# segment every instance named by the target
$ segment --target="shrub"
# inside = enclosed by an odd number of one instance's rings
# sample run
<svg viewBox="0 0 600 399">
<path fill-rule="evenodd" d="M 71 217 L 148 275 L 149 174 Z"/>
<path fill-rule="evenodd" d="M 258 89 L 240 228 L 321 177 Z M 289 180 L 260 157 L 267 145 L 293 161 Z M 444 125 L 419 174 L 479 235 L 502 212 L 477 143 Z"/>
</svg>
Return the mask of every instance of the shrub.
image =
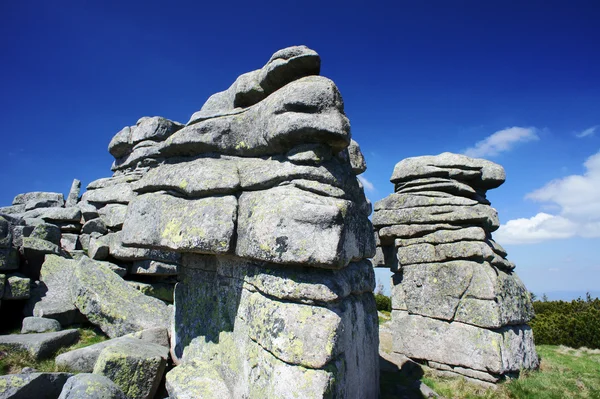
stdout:
<svg viewBox="0 0 600 399">
<path fill-rule="evenodd" d="M 600 349 L 600 298 L 592 299 L 588 294 L 585 300 L 579 298 L 570 302 L 558 301 L 535 301 L 533 305 L 537 316 L 529 323 L 533 330 L 536 344 L 562 345 L 574 348 L 586 347 L 592 349 Z"/>
<path fill-rule="evenodd" d="M 382 294 L 377 293 L 379 294 L 375 294 L 376 305 L 378 311 L 382 311 L 391 312 L 392 308 L 391 303 L 391 298 Z"/>
</svg>

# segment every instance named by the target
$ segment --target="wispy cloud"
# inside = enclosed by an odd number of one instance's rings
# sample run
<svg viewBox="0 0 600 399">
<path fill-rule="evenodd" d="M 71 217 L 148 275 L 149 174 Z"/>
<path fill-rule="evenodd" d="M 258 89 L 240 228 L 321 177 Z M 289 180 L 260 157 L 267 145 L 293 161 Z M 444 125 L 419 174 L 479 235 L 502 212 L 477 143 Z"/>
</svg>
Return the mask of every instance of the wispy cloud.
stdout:
<svg viewBox="0 0 600 399">
<path fill-rule="evenodd" d="M 600 237 L 600 151 L 590 157 L 584 162 L 585 173 L 581 175 L 573 175 L 551 181 L 542 187 L 528 194 L 526 198 L 538 202 L 556 205 L 558 209 L 555 215 L 541 212 L 530 218 L 524 218 L 512 220 L 502 225 L 494 235 L 497 241 L 506 244 L 526 244 L 555 239 L 562 239 L 576 236 L 585 237 Z"/>
<path fill-rule="evenodd" d="M 591 127 L 580 132 L 575 135 L 578 138 L 590 137 L 595 135 L 595 133 L 600 126 L 600 125 L 596 125 L 596 126 Z"/>
<path fill-rule="evenodd" d="M 473 157 L 486 157 L 498 155 L 499 153 L 509 151 L 518 143 L 538 140 L 537 130 L 535 128 L 511 127 L 496 132 L 484 139 L 478 142 L 474 146 L 462 151 L 465 155 Z"/>
<path fill-rule="evenodd" d="M 375 192 L 376 190 L 374 185 L 362 175 L 360 175 L 359 174 L 358 179 L 362 184 L 365 190 L 369 192 Z"/>
</svg>

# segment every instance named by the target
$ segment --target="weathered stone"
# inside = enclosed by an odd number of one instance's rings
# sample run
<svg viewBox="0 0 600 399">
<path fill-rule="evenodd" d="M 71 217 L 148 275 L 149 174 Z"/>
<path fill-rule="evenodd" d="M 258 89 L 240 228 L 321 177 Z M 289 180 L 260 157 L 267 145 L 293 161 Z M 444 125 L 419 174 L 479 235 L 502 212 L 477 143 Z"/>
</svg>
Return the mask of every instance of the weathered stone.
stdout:
<svg viewBox="0 0 600 399">
<path fill-rule="evenodd" d="M 60 255 L 62 253 L 59 246 L 51 242 L 41 239 L 33 237 L 23 237 L 22 246 L 25 258 L 29 258 L 35 256 L 35 255 L 52 254 Z"/>
<path fill-rule="evenodd" d="M 31 201 L 47 200 L 59 203 L 64 204 L 64 198 L 62 193 L 44 192 L 30 192 L 28 193 L 20 194 L 15 197 L 13 201 L 12 205 L 17 205 L 26 204 Z"/>
<path fill-rule="evenodd" d="M 2 274 L 0 274 L 0 299 L 2 299 L 4 292 L 6 284 L 6 275 Z"/>
<path fill-rule="evenodd" d="M 5 248 L 0 248 L 0 272 L 13 271 L 19 269 L 19 264 L 18 251 L 13 247 L 9 247 Z"/>
<path fill-rule="evenodd" d="M 127 399 L 121 388 L 105 376 L 89 373 L 85 373 L 83 374 L 78 374 L 71 377 L 67 380 L 62 390 L 58 399 L 80 399 L 84 398 L 89 399 Z"/>
<path fill-rule="evenodd" d="M 237 162 L 232 158 L 205 157 L 183 162 L 179 160 L 174 163 L 167 163 L 152 169 L 140 180 L 134 184 L 134 190 L 140 193 L 164 190 L 171 190 L 180 192 L 189 197 L 199 197 L 209 195 L 233 193 L 240 185 Z"/>
<path fill-rule="evenodd" d="M 426 177 L 442 177 L 467 182 L 474 187 L 480 187 L 487 190 L 498 187 L 505 181 L 505 173 L 503 168 L 499 165 L 483 159 L 477 159 L 468 157 L 463 155 L 445 152 L 436 156 L 424 156 L 404 159 L 396 165 L 391 178 L 392 183 L 396 183 Z"/>
<path fill-rule="evenodd" d="M 47 255 L 40 271 L 40 284 L 39 291 L 32 296 L 29 305 L 32 309 L 31 313 L 35 316 L 53 319 L 59 321 L 61 325 L 65 326 L 73 324 L 78 321 L 85 320 L 73 303 L 74 302 L 71 292 L 72 278 L 77 261 L 63 258 L 55 255 Z"/>
<path fill-rule="evenodd" d="M 324 162 L 329 161 L 332 157 L 332 151 L 329 146 L 321 144 L 301 144 L 291 149 L 286 155 L 286 159 L 296 164 L 318 165 Z"/>
<path fill-rule="evenodd" d="M 393 311 L 394 330 L 398 332 L 394 339 L 394 350 L 415 359 L 427 359 L 454 366 L 459 366 L 495 374 L 517 373 L 523 369 L 534 369 L 538 367 L 539 361 L 534 347 L 532 330 L 525 325 L 506 327 L 495 330 L 489 330 L 457 322 L 447 322 L 417 315 L 412 315 L 405 311 Z"/>
<path fill-rule="evenodd" d="M 121 238 L 122 234 L 121 232 L 114 232 L 101 237 L 100 240 L 107 242 L 109 246 L 111 256 L 119 260 L 125 261 L 148 260 L 153 260 L 168 263 L 178 263 L 182 256 L 176 252 L 153 249 L 126 247 L 124 246 Z"/>
<path fill-rule="evenodd" d="M 158 141 L 162 141 L 183 127 L 182 123 L 175 122 L 162 117 L 144 117 L 137 121 L 136 126 L 131 129 L 130 143 L 135 144 L 147 140 Z"/>
<path fill-rule="evenodd" d="M 391 225 L 448 223 L 464 225 L 480 225 L 490 231 L 494 231 L 498 229 L 500 224 L 496 210 L 486 205 L 478 204 L 470 206 L 453 206 L 449 205 L 424 207 L 405 208 L 396 210 L 381 210 L 375 213 L 373 217 L 373 224 L 378 227 Z"/>
<path fill-rule="evenodd" d="M 62 331 L 31 334 L 18 334 L 4 335 L 0 336 L 0 344 L 15 349 L 28 351 L 34 359 L 41 359 L 49 357 L 60 348 L 73 344 L 79 337 L 79 331 L 75 329 Z"/>
<path fill-rule="evenodd" d="M 21 214 L 25 212 L 25 204 L 19 204 L 15 205 L 3 207 L 0 207 L 0 214 L 7 215 L 17 215 Z"/>
<path fill-rule="evenodd" d="M 395 191 L 400 194 L 416 193 L 430 191 L 436 191 L 446 193 L 457 196 L 462 196 L 475 199 L 478 198 L 478 192 L 473 188 L 467 184 L 450 179 L 430 177 L 396 184 L 395 187 Z"/>
<path fill-rule="evenodd" d="M 192 200 L 182 199 L 159 193 L 139 195 L 129 206 L 127 217 L 122 229 L 122 240 L 125 245 L 202 253 L 225 253 L 231 250 L 231 241 L 233 237 L 237 212 L 237 200 L 234 196 L 214 197 Z"/>
<path fill-rule="evenodd" d="M 100 354 L 94 367 L 94 374 L 104 375 L 117 384 L 123 391 L 128 398 L 137 399 L 153 399 L 164 372 L 169 352 L 168 348 L 158 345 L 131 338 L 125 338 L 106 347 Z"/>
<path fill-rule="evenodd" d="M 27 237 L 48 241 L 56 245 L 60 244 L 61 237 L 61 233 L 60 228 L 53 224 L 42 223 L 35 226 L 32 231 Z"/>
<path fill-rule="evenodd" d="M 171 312 L 164 303 L 159 300 L 146 296 L 130 286 L 110 269 L 103 265 L 82 257 L 76 266 L 71 286 L 75 306 L 85 315 L 90 322 L 98 326 L 111 338 L 154 327 L 167 327 Z"/>
<path fill-rule="evenodd" d="M 67 199 L 65 203 L 65 207 L 75 207 L 79 199 L 81 187 L 81 181 L 77 179 L 74 179 L 71 186 Z"/>
<path fill-rule="evenodd" d="M 133 281 L 129 281 L 127 283 L 145 295 L 156 298 L 169 303 L 173 303 L 174 291 L 174 284 L 164 283 L 145 283 Z"/>
<path fill-rule="evenodd" d="M 35 372 L 31 373 L 13 374 L 0 376 L 0 399 L 53 399 L 59 396 L 64 384 L 73 375 L 69 373 L 40 373 Z"/>
<path fill-rule="evenodd" d="M 114 171 L 123 171 L 128 172 L 133 169 L 148 168 L 146 167 L 157 165 L 156 158 L 160 157 L 159 150 L 160 152 L 160 146 L 156 141 L 146 140 L 135 145 L 130 153 L 121 158 L 115 159 L 110 169 Z"/>
<path fill-rule="evenodd" d="M 242 288 L 242 277 L 271 292 L 279 290 L 272 283 L 279 284 L 287 294 L 285 298 L 337 298 L 336 294 L 362 289 L 364 279 L 356 275 L 362 270 L 372 276 L 372 269 L 358 266 L 347 275 L 355 278 L 352 289 L 332 286 L 310 288 L 312 270 L 308 268 L 292 269 L 293 278 L 286 279 L 282 267 L 265 268 L 254 266 L 249 262 L 241 265 L 237 259 L 217 256 L 186 256 L 176 293 L 176 329 L 173 340 L 176 356 L 185 347 L 183 363 L 167 375 L 167 387 L 172 397 L 198 397 L 188 395 L 211 395 L 216 388 L 219 394 L 227 391 L 226 397 L 261 397 L 267 393 L 284 397 L 321 397 L 331 392 L 340 397 L 377 397 L 377 334 L 375 304 L 371 293 L 348 295 L 330 306 L 309 306 L 287 301 L 279 302 L 256 291 L 252 292 Z M 307 335 L 300 332 L 316 314 L 323 315 L 336 326 L 323 330 L 314 327 Z M 301 364 L 327 362 L 322 369 L 305 368 Z M 341 275 L 343 271 L 322 270 L 317 273 L 332 274 L 331 284 L 335 281 L 335 275 Z M 327 342 L 320 352 L 308 336 L 319 342 Z M 195 308 L 181 307 L 182 300 L 195 302 Z M 249 370 L 260 372 L 260 380 L 255 373 L 247 374 L 242 370 Z M 209 375 L 215 386 L 205 385 Z M 306 384 L 298 384 L 295 378 L 303 378 Z M 341 353 L 332 360 L 331 353 Z M 215 363 L 216 368 L 202 366 Z M 341 364 L 347 365 L 341 373 Z M 264 285 L 259 285 L 259 276 Z M 289 365 L 284 359 L 293 361 Z M 272 279 L 266 278 L 272 272 Z"/>
<path fill-rule="evenodd" d="M 62 234 L 61 235 L 60 244 L 61 248 L 68 252 L 71 252 L 82 248 L 81 247 L 79 240 L 79 235 L 77 234 L 64 233 Z"/>
<path fill-rule="evenodd" d="M 130 152 L 133 146 L 131 143 L 131 127 L 126 126 L 114 136 L 110 142 L 108 147 L 108 151 L 116 158 L 122 157 L 126 155 Z M 87 189 L 90 189 L 89 185 Z"/>
<path fill-rule="evenodd" d="M 351 140 L 347 150 L 348 150 L 349 157 L 350 163 L 352 167 L 353 172 L 357 175 L 361 174 L 365 172 L 367 168 L 366 162 L 364 157 L 357 142 L 353 140 Z"/>
<path fill-rule="evenodd" d="M 228 90 L 212 95 L 206 102 L 201 109 L 192 116 L 188 125 L 210 118 L 239 112 L 238 107 L 247 107 L 257 103 L 278 89 L 291 82 L 302 77 L 312 75 L 318 75 L 320 68 L 320 59 L 317 53 L 304 46 L 295 46 L 275 53 L 264 67 L 260 70 L 253 71 L 242 75 L 236 80 Z"/>
<path fill-rule="evenodd" d="M 17 275 L 7 277 L 3 298 L 5 300 L 22 300 L 30 298 L 30 279 L 28 278 Z"/>
<path fill-rule="evenodd" d="M 127 183 L 119 183 L 121 184 L 110 185 L 100 188 L 90 190 L 88 185 L 88 191 L 85 192 L 82 197 L 81 201 L 97 204 L 102 204 L 115 203 L 128 204 L 133 198 L 135 194 L 132 190 L 131 185 Z"/>
<path fill-rule="evenodd" d="M 61 330 L 61 326 L 59 322 L 53 319 L 44 318 L 38 317 L 24 317 L 22 324 L 21 334 L 32 333 L 42 333 L 46 332 L 59 331 Z"/>
<path fill-rule="evenodd" d="M 101 218 L 97 218 L 88 221 L 82 226 L 81 233 L 85 234 L 98 233 L 103 235 L 107 233 L 109 231 L 108 230 L 104 222 Z"/>
<path fill-rule="evenodd" d="M 400 238 L 395 240 L 395 247 L 404 247 L 412 245 L 425 243 L 434 244 L 442 244 L 463 241 L 486 241 L 486 233 L 484 229 L 480 227 L 466 227 L 461 229 L 447 230 L 439 230 L 425 235 L 421 237 L 408 239 Z"/>
<path fill-rule="evenodd" d="M 398 260 L 401 265 L 405 265 L 423 263 L 442 262 L 452 260 L 463 260 L 486 261 L 492 263 L 493 265 L 509 271 L 514 269 L 514 265 L 497 255 L 493 250 L 490 245 L 484 242 L 474 241 L 461 241 L 452 243 L 440 244 L 435 245 L 426 243 L 412 245 L 397 248 L 398 254 Z"/>
<path fill-rule="evenodd" d="M 81 211 L 83 219 L 86 222 L 99 217 L 98 209 L 94 206 L 86 202 L 81 202 L 77 204 L 77 206 Z"/>
<path fill-rule="evenodd" d="M 108 257 L 109 253 L 109 248 L 110 248 L 108 244 L 102 240 L 102 237 L 97 238 L 91 235 L 87 251 L 88 251 L 88 255 L 91 259 L 98 260 L 104 260 Z"/>
<path fill-rule="evenodd" d="M 88 184 L 87 190 L 93 190 L 108 187 L 125 183 L 131 183 L 136 181 L 140 179 L 143 175 L 143 173 L 139 171 L 133 171 L 126 174 L 118 175 L 116 174 L 111 177 L 107 178 L 102 178 L 94 181 Z"/>
<path fill-rule="evenodd" d="M 54 222 L 79 222 L 81 218 L 81 212 L 78 207 L 62 208 L 54 207 L 56 208 L 42 208 L 29 211 L 24 214 L 24 218 L 40 218 L 46 221 L 54 224 Z"/>
<path fill-rule="evenodd" d="M 27 211 L 39 208 L 61 207 L 64 205 L 64 201 L 62 199 L 58 200 L 50 199 L 35 198 L 37 199 L 32 199 L 28 201 L 25 205 L 25 211 Z"/>
<path fill-rule="evenodd" d="M 236 256 L 285 264 L 304 264 L 321 267 L 340 268 L 351 262 L 374 254 L 374 242 L 369 221 L 357 214 L 355 204 L 349 201 L 320 196 L 298 189 L 284 186 L 262 191 L 242 193 L 239 200 L 238 238 Z"/>
<path fill-rule="evenodd" d="M 210 152 L 217 152 L 230 155 L 255 156 L 285 153 L 299 144 L 310 143 L 326 143 L 335 151 L 340 151 L 349 145 L 349 123 L 343 112 L 343 101 L 335 85 L 328 79 L 317 76 L 308 76 L 292 82 L 278 90 L 254 106 L 243 110 L 234 115 L 204 120 L 185 127 L 168 138 L 162 145 L 161 154 L 165 156 L 190 156 Z"/>
<path fill-rule="evenodd" d="M 100 218 L 108 228 L 113 229 L 121 229 L 126 217 L 127 207 L 126 205 L 118 204 L 109 204 L 98 210 Z"/>
<path fill-rule="evenodd" d="M 57 366 L 66 367 L 74 372 L 91 373 L 102 350 L 111 345 L 121 340 L 128 339 L 135 339 L 169 348 L 169 340 L 167 328 L 152 328 L 147 330 L 143 330 L 139 332 L 104 341 L 85 347 L 66 352 L 59 355 L 55 359 Z"/>
<path fill-rule="evenodd" d="M 384 210 L 389 210 L 409 208 L 433 206 L 456 205 L 472 206 L 479 203 L 475 200 L 440 192 L 430 191 L 432 192 L 427 191 L 423 192 L 411 193 L 394 193 L 375 203 L 374 208 L 375 211 Z"/>
<path fill-rule="evenodd" d="M 144 260 L 140 261 L 135 261 L 129 269 L 129 274 L 163 276 L 174 275 L 178 274 L 178 266 L 174 264 L 167 263 L 153 260 Z"/>
</svg>

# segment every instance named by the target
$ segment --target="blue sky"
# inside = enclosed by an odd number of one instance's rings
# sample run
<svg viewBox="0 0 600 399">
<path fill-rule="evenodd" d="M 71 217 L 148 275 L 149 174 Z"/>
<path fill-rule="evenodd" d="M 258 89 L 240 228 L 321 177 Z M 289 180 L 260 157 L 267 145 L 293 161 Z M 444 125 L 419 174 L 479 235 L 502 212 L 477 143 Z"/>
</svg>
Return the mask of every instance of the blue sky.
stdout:
<svg viewBox="0 0 600 399">
<path fill-rule="evenodd" d="M 159 115 L 185 123 L 212 93 L 227 88 L 239 74 L 261 67 L 277 49 L 302 43 L 318 51 L 322 58 L 322 74 L 334 80 L 342 92 L 354 136 L 367 156 L 366 191 L 373 202 L 393 192 L 389 179 L 394 165 L 403 158 L 449 151 L 477 155 L 498 162 L 507 169 L 507 183 L 488 194 L 504 225 L 496 237 L 507 249 L 527 287 L 535 292 L 600 290 L 600 62 L 600 3 L 596 1 L 532 1 L 522 1 L 236 2 L 186 2 L 46 1 L 0 2 L 0 52 L 0 114 L 4 162 L 0 172 L 0 204 L 8 205 L 17 193 L 38 190 L 67 192 L 74 177 L 86 183 L 110 175 L 111 157 L 106 148 L 113 134 L 145 115 Z"/>
</svg>

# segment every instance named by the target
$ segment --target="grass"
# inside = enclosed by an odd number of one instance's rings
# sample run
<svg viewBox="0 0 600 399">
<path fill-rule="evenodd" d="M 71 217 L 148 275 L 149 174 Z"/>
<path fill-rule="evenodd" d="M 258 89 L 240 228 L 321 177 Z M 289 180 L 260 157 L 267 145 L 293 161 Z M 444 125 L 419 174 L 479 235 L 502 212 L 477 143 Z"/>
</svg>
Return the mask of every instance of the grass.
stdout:
<svg viewBox="0 0 600 399">
<path fill-rule="evenodd" d="M 25 367 L 30 367 L 42 372 L 59 372 L 68 370 L 62 367 L 58 367 L 55 363 L 54 358 L 60 354 L 101 342 L 107 339 L 99 330 L 87 327 L 78 328 L 80 334 L 80 338 L 74 345 L 59 349 L 52 358 L 41 360 L 36 360 L 26 351 L 12 349 L 8 347 L 0 345 L 0 375 L 19 373 Z"/>
<path fill-rule="evenodd" d="M 469 382 L 461 378 L 450 378 L 438 377 L 428 370 L 421 380 L 439 394 L 447 398 L 466 399 L 484 398 L 495 399 L 527 399 L 600 398 L 600 350 L 574 349 L 562 346 L 538 345 L 537 350 L 542 360 L 539 371 L 523 372 L 520 378 L 499 384 L 496 389 L 485 388 Z"/>
</svg>

